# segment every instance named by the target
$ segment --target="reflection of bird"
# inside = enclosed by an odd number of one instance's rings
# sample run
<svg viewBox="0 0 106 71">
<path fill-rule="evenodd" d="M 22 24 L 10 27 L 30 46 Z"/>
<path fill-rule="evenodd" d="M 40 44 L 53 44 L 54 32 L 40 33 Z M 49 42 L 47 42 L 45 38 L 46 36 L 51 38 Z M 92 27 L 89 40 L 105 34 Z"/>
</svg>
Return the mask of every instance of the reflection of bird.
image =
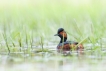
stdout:
<svg viewBox="0 0 106 71">
<path fill-rule="evenodd" d="M 67 34 L 63 28 L 59 28 L 57 34 L 55 34 L 55 36 L 59 36 L 61 38 L 60 42 L 57 47 L 58 51 L 58 52 L 63 51 L 77 50 L 83 50 L 84 48 L 82 44 L 79 44 L 77 47 L 78 42 L 72 41 L 67 41 Z"/>
</svg>

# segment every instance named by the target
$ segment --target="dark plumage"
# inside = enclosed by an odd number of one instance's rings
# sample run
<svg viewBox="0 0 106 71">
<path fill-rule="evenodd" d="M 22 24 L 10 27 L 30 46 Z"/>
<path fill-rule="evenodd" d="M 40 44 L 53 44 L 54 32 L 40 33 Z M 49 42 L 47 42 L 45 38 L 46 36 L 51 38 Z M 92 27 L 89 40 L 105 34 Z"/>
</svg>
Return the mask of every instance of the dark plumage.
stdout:
<svg viewBox="0 0 106 71">
<path fill-rule="evenodd" d="M 63 28 L 59 28 L 57 32 L 58 33 L 54 35 L 57 36 L 59 36 L 61 40 L 60 41 L 57 47 L 58 52 L 63 51 L 67 51 L 76 50 L 80 50 L 84 49 L 83 45 L 81 44 L 80 43 L 77 47 L 76 44 L 77 46 L 78 42 L 72 41 L 67 41 L 67 34 Z"/>
</svg>

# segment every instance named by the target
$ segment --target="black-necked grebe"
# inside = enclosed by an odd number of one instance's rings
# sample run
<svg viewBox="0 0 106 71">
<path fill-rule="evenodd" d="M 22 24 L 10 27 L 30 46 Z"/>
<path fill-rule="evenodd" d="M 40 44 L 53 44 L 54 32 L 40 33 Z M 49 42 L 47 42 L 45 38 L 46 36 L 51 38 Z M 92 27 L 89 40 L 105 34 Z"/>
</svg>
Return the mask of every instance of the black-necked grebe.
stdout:
<svg viewBox="0 0 106 71">
<path fill-rule="evenodd" d="M 59 28 L 57 32 L 58 33 L 54 35 L 56 36 L 59 36 L 61 40 L 60 41 L 57 47 L 58 52 L 62 51 L 66 51 L 79 50 L 83 50 L 84 48 L 82 44 L 77 45 L 78 43 L 79 42 L 71 41 L 67 41 L 67 34 L 63 28 Z"/>
</svg>

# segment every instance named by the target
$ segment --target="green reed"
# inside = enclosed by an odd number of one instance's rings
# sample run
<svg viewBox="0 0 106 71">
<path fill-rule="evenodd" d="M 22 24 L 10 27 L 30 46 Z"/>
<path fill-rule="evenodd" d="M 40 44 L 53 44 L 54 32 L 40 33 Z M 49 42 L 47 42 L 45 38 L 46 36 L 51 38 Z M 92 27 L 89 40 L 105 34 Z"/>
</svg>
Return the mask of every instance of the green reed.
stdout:
<svg viewBox="0 0 106 71">
<path fill-rule="evenodd" d="M 42 41 L 46 39 L 49 43 L 49 40 L 57 41 L 53 35 L 56 33 L 58 28 L 62 27 L 67 31 L 69 40 L 77 41 L 80 43 L 86 44 L 89 43 L 93 44 L 93 47 L 91 48 L 95 47 L 95 51 L 97 47 L 94 46 L 94 44 L 98 43 L 98 39 L 99 41 L 103 36 L 105 39 L 106 34 L 105 27 L 106 29 L 105 19 L 104 15 L 105 15 L 106 10 L 104 5 L 105 1 L 92 1 L 89 3 L 79 2 L 77 5 L 76 2 L 67 0 L 67 1 L 62 0 L 61 2 L 54 1 L 52 2 L 47 0 L 49 3 L 37 1 L 36 6 L 33 1 L 25 2 L 27 4 L 19 4 L 16 2 L 14 2 L 14 4 L 10 2 L 9 4 L 3 4 L 5 5 L 4 7 L 2 3 L 0 6 L 0 23 L 1 27 L 5 22 L 6 28 L 10 30 L 7 30 L 2 34 L 4 39 L 6 43 L 6 45 L 8 48 L 10 43 L 7 42 L 7 40 L 12 42 L 13 47 L 17 47 L 18 48 L 15 42 L 19 44 L 19 47 L 23 47 L 25 45 L 23 44 L 24 42 L 27 46 L 32 48 L 34 42 L 34 44 L 36 44 L 33 39 L 40 38 L 39 40 L 42 50 L 44 49 L 43 44 L 46 43 Z M 18 33 L 19 33 L 17 37 L 13 37 Z M 32 30 L 33 32 L 33 34 L 29 35 Z M 43 39 L 39 36 L 41 36 L 45 39 L 41 40 Z M 101 46 L 99 47 L 102 47 L 102 44 L 100 44 Z M 0 30 L 3 31 L 2 28 Z M 20 51 L 22 51 L 21 48 Z M 8 50 L 9 52 L 9 47 Z M 6 35 L 5 33 L 6 31 Z M 29 38 L 30 36 L 30 40 Z M 10 34 L 12 35 L 9 35 Z M 8 37 L 9 36 L 11 37 Z M 10 39 L 12 40 L 9 40 Z"/>
</svg>

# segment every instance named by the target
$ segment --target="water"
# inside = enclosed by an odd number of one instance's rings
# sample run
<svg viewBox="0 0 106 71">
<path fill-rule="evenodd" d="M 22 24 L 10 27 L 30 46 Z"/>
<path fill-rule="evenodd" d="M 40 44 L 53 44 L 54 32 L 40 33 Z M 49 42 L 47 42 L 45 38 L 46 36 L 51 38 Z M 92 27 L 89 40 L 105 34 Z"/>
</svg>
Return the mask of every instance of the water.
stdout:
<svg viewBox="0 0 106 71">
<path fill-rule="evenodd" d="M 33 57 L 25 55 L 27 56 L 23 57 L 22 58 L 19 54 L 19 57 L 15 55 L 15 56 L 12 54 L 8 55 L 0 55 L 0 71 L 15 71 L 13 70 L 18 71 L 102 71 L 100 70 L 105 71 L 106 69 L 104 68 L 106 64 L 106 62 L 105 58 L 103 59 L 90 56 L 92 57 L 87 56 L 89 57 L 85 56 L 77 56 L 75 55 L 71 56 L 67 56 L 55 55 L 55 56 L 53 55 L 49 56 L 51 55 L 40 56 L 34 55 Z"/>
<path fill-rule="evenodd" d="M 40 46 L 36 47 L 33 46 L 33 48 L 30 53 L 26 53 L 27 47 L 26 47 L 22 49 L 26 51 L 18 52 L 12 52 L 9 54 L 5 52 L 1 52 L 0 55 L 0 71 L 106 71 L 105 64 L 106 66 L 106 58 L 105 54 L 106 54 L 105 48 L 99 52 L 96 50 L 94 51 L 90 49 L 90 46 L 89 48 L 87 44 L 86 47 L 88 48 L 84 49 L 84 54 L 79 54 L 75 51 L 73 51 L 69 54 L 71 55 L 65 55 L 58 53 L 57 54 L 56 48 L 56 44 L 54 43 L 50 43 L 46 45 L 44 45 L 44 49 L 48 48 L 49 50 L 50 51 L 40 52 L 35 51 L 37 50 L 41 47 Z"/>
</svg>

